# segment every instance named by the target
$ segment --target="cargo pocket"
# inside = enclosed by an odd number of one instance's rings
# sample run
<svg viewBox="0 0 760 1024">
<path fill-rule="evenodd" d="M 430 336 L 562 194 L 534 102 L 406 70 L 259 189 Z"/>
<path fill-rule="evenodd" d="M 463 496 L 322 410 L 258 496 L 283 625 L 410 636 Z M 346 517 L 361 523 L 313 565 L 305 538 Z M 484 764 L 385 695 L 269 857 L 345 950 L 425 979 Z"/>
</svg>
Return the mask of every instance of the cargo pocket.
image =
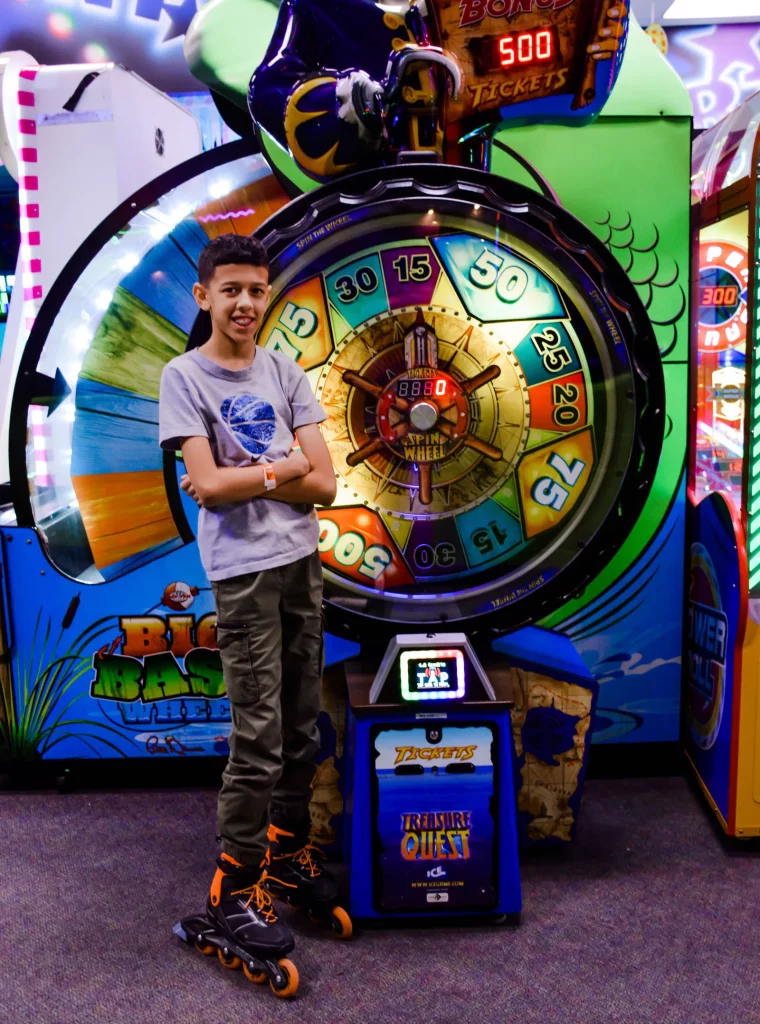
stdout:
<svg viewBox="0 0 760 1024">
<path fill-rule="evenodd" d="M 326 620 L 324 610 L 322 610 L 320 616 L 320 637 L 317 656 L 317 675 L 321 680 L 323 676 L 325 667 L 325 640 Z"/>
<path fill-rule="evenodd" d="M 253 668 L 251 653 L 251 640 L 249 627 L 244 623 L 229 621 L 217 621 L 217 644 L 221 657 L 227 696 L 231 703 L 241 705 L 255 703 L 259 698 L 259 691 Z"/>
</svg>

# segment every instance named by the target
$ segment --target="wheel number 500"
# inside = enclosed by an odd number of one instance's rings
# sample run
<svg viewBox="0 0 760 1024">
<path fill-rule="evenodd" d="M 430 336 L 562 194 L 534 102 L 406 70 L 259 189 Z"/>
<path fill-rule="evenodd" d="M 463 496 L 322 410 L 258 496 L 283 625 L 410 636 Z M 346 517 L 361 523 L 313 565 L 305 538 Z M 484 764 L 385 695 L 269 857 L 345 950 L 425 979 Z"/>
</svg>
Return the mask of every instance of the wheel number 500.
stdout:
<svg viewBox="0 0 760 1024">
<path fill-rule="evenodd" d="M 340 567 L 347 569 L 356 566 L 359 573 L 374 581 L 378 579 L 391 562 L 392 558 L 391 552 L 387 547 L 377 544 L 366 545 L 365 539 L 358 533 L 350 530 L 341 533 L 339 526 L 332 520 L 321 517 L 318 547 L 320 554 L 331 554 Z"/>
</svg>

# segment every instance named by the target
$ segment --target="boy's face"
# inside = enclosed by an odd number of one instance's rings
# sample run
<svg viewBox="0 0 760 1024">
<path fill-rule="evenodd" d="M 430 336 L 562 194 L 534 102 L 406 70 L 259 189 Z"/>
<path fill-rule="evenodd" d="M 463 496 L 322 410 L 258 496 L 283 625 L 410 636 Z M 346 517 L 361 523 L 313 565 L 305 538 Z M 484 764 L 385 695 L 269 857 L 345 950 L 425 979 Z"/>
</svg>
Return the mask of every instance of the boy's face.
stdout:
<svg viewBox="0 0 760 1024">
<path fill-rule="evenodd" d="M 241 264 L 224 264 L 216 267 L 210 280 L 205 284 L 195 283 L 193 293 L 199 306 L 210 313 L 213 327 L 222 333 L 235 345 L 241 345 L 251 341 L 260 327 L 269 303 L 271 292 L 267 268 Z"/>
</svg>

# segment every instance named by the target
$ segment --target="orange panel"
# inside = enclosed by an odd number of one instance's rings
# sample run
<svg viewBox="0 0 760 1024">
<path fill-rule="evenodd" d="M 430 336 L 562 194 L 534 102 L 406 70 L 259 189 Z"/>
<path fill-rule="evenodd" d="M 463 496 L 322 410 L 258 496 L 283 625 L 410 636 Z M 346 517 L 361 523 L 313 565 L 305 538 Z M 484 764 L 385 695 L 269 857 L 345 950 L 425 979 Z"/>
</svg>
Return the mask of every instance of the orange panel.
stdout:
<svg viewBox="0 0 760 1024">
<path fill-rule="evenodd" d="M 98 474 L 71 477 L 78 503 L 97 569 L 101 569 L 160 544 L 176 538 L 178 534 L 166 495 L 163 471 Z"/>
<path fill-rule="evenodd" d="M 194 216 L 210 239 L 223 234 L 234 233 L 242 235 L 250 235 L 267 219 L 289 202 L 289 198 L 274 176 L 270 174 L 217 200 L 212 201 L 201 207 L 195 212 Z"/>
<path fill-rule="evenodd" d="M 391 536 L 378 514 L 364 507 L 352 508 L 331 508 L 319 512 L 320 528 L 319 550 L 323 565 L 336 571 L 362 584 L 382 590 L 412 584 L 414 580 Z"/>
<path fill-rule="evenodd" d="M 590 478 L 594 459 L 591 429 L 587 429 L 530 452 L 523 457 L 518 469 L 519 486 L 526 537 L 533 537 L 560 523 L 572 510 L 581 496 Z"/>
<path fill-rule="evenodd" d="M 587 406 L 584 377 L 582 371 L 553 380 L 549 380 L 530 388 L 530 428 L 558 432 L 569 432 L 586 425 L 587 417 Z"/>
<path fill-rule="evenodd" d="M 332 342 L 321 277 L 317 276 L 301 283 L 286 291 L 277 303 L 272 306 L 258 336 L 258 345 L 282 352 L 297 361 L 304 370 L 308 370 L 325 362 L 332 351 Z"/>
</svg>

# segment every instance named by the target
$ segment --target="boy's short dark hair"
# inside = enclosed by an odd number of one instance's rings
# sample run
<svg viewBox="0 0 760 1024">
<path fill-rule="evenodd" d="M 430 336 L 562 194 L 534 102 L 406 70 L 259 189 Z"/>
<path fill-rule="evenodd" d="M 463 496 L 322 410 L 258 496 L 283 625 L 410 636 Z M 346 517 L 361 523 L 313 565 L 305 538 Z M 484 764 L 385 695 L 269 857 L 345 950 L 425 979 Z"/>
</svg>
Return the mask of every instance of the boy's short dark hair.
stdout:
<svg viewBox="0 0 760 1024">
<path fill-rule="evenodd" d="M 242 264 L 269 269 L 269 259 L 265 247 L 256 237 L 233 234 L 223 234 L 210 241 L 201 252 L 198 261 L 198 279 L 203 286 L 209 282 L 217 266 L 228 264 Z"/>
</svg>

